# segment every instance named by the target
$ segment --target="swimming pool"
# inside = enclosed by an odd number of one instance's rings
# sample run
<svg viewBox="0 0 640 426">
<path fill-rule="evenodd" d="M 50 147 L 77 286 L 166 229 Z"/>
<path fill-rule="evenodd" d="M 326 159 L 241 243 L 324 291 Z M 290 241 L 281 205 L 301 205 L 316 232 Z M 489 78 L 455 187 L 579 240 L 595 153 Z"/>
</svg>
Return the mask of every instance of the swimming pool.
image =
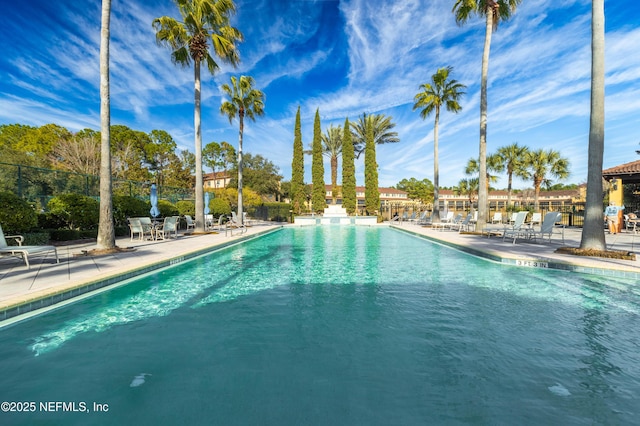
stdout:
<svg viewBox="0 0 640 426">
<path fill-rule="evenodd" d="M 638 420 L 640 387 L 640 292 L 632 283 L 600 277 L 498 265 L 389 228 L 324 226 L 304 228 L 287 228 L 144 277 L 110 291 L 0 330 L 2 400 L 15 403 L 8 408 L 19 409 L 17 402 L 37 404 L 30 412 L 0 413 L 2 424 L 32 424 L 36 420 L 81 424 L 349 424 L 630 424 Z"/>
</svg>

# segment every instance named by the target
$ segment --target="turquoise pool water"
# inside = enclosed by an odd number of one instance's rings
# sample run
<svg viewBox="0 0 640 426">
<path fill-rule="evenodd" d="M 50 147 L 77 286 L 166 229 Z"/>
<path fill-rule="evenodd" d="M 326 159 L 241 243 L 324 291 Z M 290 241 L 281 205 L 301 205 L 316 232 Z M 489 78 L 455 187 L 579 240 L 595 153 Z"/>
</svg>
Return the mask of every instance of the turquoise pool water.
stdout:
<svg viewBox="0 0 640 426">
<path fill-rule="evenodd" d="M 130 424 L 309 425 L 524 424 L 634 424 L 640 413 L 640 291 L 633 283 L 571 273 L 497 265 L 391 229 L 327 226 L 311 228 L 288 228 L 133 281 L 127 285 L 0 330 L 2 399 L 27 412 L 0 412 L 0 424 Z"/>
</svg>

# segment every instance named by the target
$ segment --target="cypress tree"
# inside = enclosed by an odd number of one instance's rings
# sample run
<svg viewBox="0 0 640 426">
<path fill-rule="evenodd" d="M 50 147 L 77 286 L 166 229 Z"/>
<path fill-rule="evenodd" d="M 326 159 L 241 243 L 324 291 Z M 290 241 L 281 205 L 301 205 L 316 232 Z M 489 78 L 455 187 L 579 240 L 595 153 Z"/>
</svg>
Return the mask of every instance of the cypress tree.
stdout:
<svg viewBox="0 0 640 426">
<path fill-rule="evenodd" d="M 313 186 L 312 191 L 312 206 L 314 212 L 321 213 L 326 206 L 326 190 L 324 180 L 323 152 L 321 138 L 321 127 L 320 123 L 319 108 L 316 112 L 314 124 L 314 134 L 312 146 L 312 182 Z"/>
<path fill-rule="evenodd" d="M 373 121 L 368 117 L 366 117 L 366 135 L 365 158 L 365 206 L 368 214 L 371 215 L 376 214 L 379 207 L 378 173 L 377 168 L 375 146 L 373 131 Z"/>
<path fill-rule="evenodd" d="M 350 215 L 355 214 L 357 198 L 356 197 L 356 182 L 354 158 L 354 148 L 351 136 L 350 124 L 348 118 L 347 118 L 344 125 L 342 147 L 342 190 L 343 208 L 345 208 Z"/>
<path fill-rule="evenodd" d="M 303 146 L 301 131 L 300 106 L 298 108 L 295 121 L 293 154 L 292 167 L 291 192 L 292 203 L 295 214 L 300 214 L 304 205 L 306 199 L 304 189 L 304 169 Z"/>
</svg>

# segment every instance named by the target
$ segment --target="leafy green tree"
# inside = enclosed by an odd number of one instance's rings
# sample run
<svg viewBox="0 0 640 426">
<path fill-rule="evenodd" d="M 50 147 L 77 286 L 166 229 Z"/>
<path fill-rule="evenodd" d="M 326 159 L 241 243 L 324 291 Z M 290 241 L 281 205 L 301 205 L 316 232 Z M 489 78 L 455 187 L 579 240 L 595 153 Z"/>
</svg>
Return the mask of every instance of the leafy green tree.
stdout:
<svg viewBox="0 0 640 426">
<path fill-rule="evenodd" d="M 529 179 L 529 174 L 525 164 L 525 160 L 528 150 L 527 146 L 520 146 L 517 142 L 512 144 L 499 148 L 496 155 L 498 160 L 506 170 L 508 178 L 508 185 L 507 206 L 511 206 L 512 190 L 512 181 L 514 175 L 523 179 Z"/>
<path fill-rule="evenodd" d="M 415 95 L 413 110 L 420 109 L 420 115 L 423 120 L 435 112 L 434 134 L 434 208 L 433 215 L 434 221 L 438 222 L 440 217 L 439 212 L 439 177 L 438 154 L 438 135 L 440 111 L 443 106 L 450 112 L 458 113 L 461 109 L 459 99 L 466 93 L 462 91 L 467 87 L 448 77 L 453 67 L 447 67 L 445 68 L 439 68 L 436 73 L 432 75 L 431 82 L 420 85 L 421 92 Z"/>
<path fill-rule="evenodd" d="M 177 145 L 170 134 L 163 130 L 152 130 L 150 134 L 151 143 L 145 146 L 145 150 L 147 161 L 154 176 L 156 181 L 160 186 L 165 185 L 164 172 L 169 164 L 177 160 L 175 153 Z"/>
<path fill-rule="evenodd" d="M 604 149 L 605 101 L 605 28 L 604 0 L 592 0 L 592 25 L 591 48 L 592 52 L 590 122 L 588 157 L 588 171 L 584 225 L 581 237 L 580 249 L 606 250 L 606 245 L 602 223 L 602 195 L 603 191 L 602 178 L 603 153 Z"/>
<path fill-rule="evenodd" d="M 151 138 L 147 133 L 131 129 L 123 125 L 112 125 L 110 133 L 112 158 L 112 170 L 113 176 L 119 179 L 124 179 L 140 181 L 148 181 L 152 178 L 146 163 L 145 154 L 145 147 L 151 143 Z"/>
<path fill-rule="evenodd" d="M 179 155 L 173 154 L 169 157 L 170 160 L 165 170 L 164 181 L 167 186 L 189 189 L 194 187 L 194 182 L 193 173 L 195 169 L 195 154 L 194 154 L 187 150 L 181 150 Z M 195 217 L 195 206 L 193 214 Z"/>
<path fill-rule="evenodd" d="M 250 188 L 261 196 L 266 197 L 273 195 L 275 199 L 280 192 L 280 182 L 283 177 L 279 173 L 279 169 L 274 163 L 260 155 L 253 155 L 247 152 L 243 157 L 243 186 Z M 237 178 L 230 178 L 229 186 L 237 189 Z"/>
<path fill-rule="evenodd" d="M 554 177 L 563 179 L 569 176 L 569 161 L 565 158 L 561 156 L 559 152 L 552 149 L 546 150 L 542 149 L 538 149 L 533 151 L 529 151 L 526 156 L 525 163 L 526 167 L 528 168 L 533 179 L 535 193 L 534 204 L 535 211 L 539 209 L 539 197 L 540 189 L 542 184 L 549 186 L 551 181 L 549 177 Z"/>
<path fill-rule="evenodd" d="M 357 159 L 364 152 L 366 144 L 366 137 L 369 124 L 373 129 L 374 144 L 397 143 L 401 141 L 398 137 L 398 133 L 392 130 L 397 125 L 391 121 L 392 117 L 381 114 L 370 115 L 364 114 L 359 117 L 357 122 L 351 122 L 352 138 L 355 154 Z"/>
<path fill-rule="evenodd" d="M 497 29 L 498 24 L 509 19 L 522 0 L 455 0 L 453 11 L 456 22 L 460 25 L 465 24 L 474 14 L 485 18 L 485 37 L 482 60 L 481 77 L 480 110 L 479 169 L 479 178 L 478 213 L 477 226 L 480 230 L 485 226 L 488 213 L 488 194 L 486 140 L 487 124 L 487 86 L 488 66 L 492 32 Z"/>
<path fill-rule="evenodd" d="M 212 141 L 206 145 L 203 149 L 203 159 L 205 166 L 210 167 L 215 177 L 216 172 L 223 167 L 223 154 L 222 150 L 221 145 L 214 141 Z M 216 178 L 216 184 L 218 182 Z"/>
<path fill-rule="evenodd" d="M 113 200 L 111 158 L 110 119 L 110 86 L 109 63 L 110 22 L 111 0 L 102 0 L 101 34 L 100 53 L 100 112 L 101 122 L 100 179 L 99 222 L 97 238 L 97 246 L 101 249 L 111 250 L 115 248 L 115 229 L 113 213 Z"/>
<path fill-rule="evenodd" d="M 414 200 L 419 200 L 426 204 L 434 202 L 434 184 L 428 179 L 418 180 L 413 177 L 409 179 L 402 179 L 395 187 L 396 189 L 407 192 L 407 198 Z M 435 207 L 434 212 L 435 214 Z"/>
<path fill-rule="evenodd" d="M 222 89 L 225 94 L 230 98 L 230 101 L 223 102 L 220 108 L 221 113 L 229 118 L 230 124 L 237 115 L 239 122 L 239 138 L 237 155 L 238 159 L 237 167 L 238 211 L 238 220 L 243 221 L 243 155 L 242 151 L 243 147 L 244 120 L 245 116 L 254 122 L 256 116 L 262 116 L 264 113 L 264 93 L 253 87 L 254 81 L 252 77 L 248 76 L 240 76 L 239 80 L 235 76 L 231 76 L 231 85 L 223 84 Z"/>
<path fill-rule="evenodd" d="M 166 16 L 154 19 L 153 26 L 156 31 L 156 40 L 158 44 L 168 46 L 172 51 L 171 58 L 174 63 L 187 68 L 193 60 L 194 66 L 194 91 L 195 95 L 194 110 L 195 145 L 196 164 L 195 183 L 196 224 L 195 232 L 204 232 L 204 193 L 202 163 L 201 107 L 201 87 L 200 70 L 201 64 L 205 62 L 209 71 L 212 75 L 220 68 L 218 64 L 210 53 L 209 41 L 213 53 L 227 63 L 235 67 L 239 61 L 239 57 L 236 44 L 244 38 L 239 30 L 230 25 L 230 17 L 235 11 L 235 5 L 232 0 L 174 0 L 184 21 L 180 22 L 173 18 Z"/>
<path fill-rule="evenodd" d="M 380 204 L 379 197 L 378 176 L 375 145 L 374 132 L 374 127 L 370 122 L 367 126 L 367 133 L 365 151 L 365 207 L 367 211 L 367 214 L 377 214 Z M 365 117 L 363 121 L 367 122 L 367 117 Z"/>
<path fill-rule="evenodd" d="M 305 203 L 304 184 L 304 158 L 303 145 L 301 133 L 300 105 L 297 110 L 295 121 L 294 132 L 293 161 L 292 159 L 292 174 L 290 196 L 295 214 L 300 214 L 302 211 L 302 207 Z"/>
<path fill-rule="evenodd" d="M 326 192 L 324 180 L 324 175 L 323 152 L 321 138 L 321 128 L 319 110 L 318 108 L 316 111 L 314 123 L 314 134 L 312 148 L 312 185 L 312 209 L 317 213 L 322 213 L 326 205 Z"/>
<path fill-rule="evenodd" d="M 342 148 L 342 192 L 343 206 L 347 211 L 351 215 L 355 213 L 357 200 L 356 193 L 356 182 L 354 158 L 354 145 L 353 145 L 350 131 L 343 131 Z M 350 129 L 350 124 L 348 119 L 346 117 L 343 129 Z"/>
</svg>

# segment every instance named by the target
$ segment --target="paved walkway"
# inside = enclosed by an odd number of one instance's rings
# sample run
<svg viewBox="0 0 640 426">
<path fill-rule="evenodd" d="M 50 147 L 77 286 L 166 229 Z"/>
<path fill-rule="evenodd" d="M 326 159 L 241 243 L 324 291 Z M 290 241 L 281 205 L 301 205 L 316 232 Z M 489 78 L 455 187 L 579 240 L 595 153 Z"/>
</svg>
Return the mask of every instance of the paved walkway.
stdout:
<svg viewBox="0 0 640 426">
<path fill-rule="evenodd" d="M 561 230 L 557 229 L 551 241 L 545 240 L 544 242 L 519 239 L 513 244 L 513 239 L 504 240 L 500 237 L 490 237 L 447 230 L 438 230 L 408 222 L 404 222 L 393 227 L 425 236 L 426 238 L 504 263 L 517 264 L 521 266 L 530 266 L 535 263 L 557 268 L 579 272 L 626 277 L 640 281 L 640 256 L 636 255 L 636 261 L 569 255 L 554 252 L 560 247 L 579 247 L 583 228 L 564 228 L 564 243 Z M 606 246 L 608 250 L 624 251 L 634 253 L 640 253 L 640 234 L 624 232 L 612 235 L 605 233 Z"/>
<path fill-rule="evenodd" d="M 58 247 L 59 264 L 56 264 L 53 252 L 30 256 L 31 269 L 27 269 L 23 261 L 15 257 L 0 257 L 0 321 L 36 309 L 54 304 L 65 299 L 91 291 L 122 280 L 122 276 L 131 277 L 197 256 L 219 247 L 231 244 L 281 227 L 283 224 L 263 224 L 248 227 L 246 233 L 241 234 L 235 229 L 232 235 L 225 235 L 225 232 L 196 235 L 179 233 L 178 238 L 161 241 L 143 241 L 136 239 L 132 241 L 129 237 L 117 239 L 116 243 L 119 248 L 131 247 L 132 251 L 96 256 L 83 256 L 83 252 L 97 248 L 95 241 Z"/>
<path fill-rule="evenodd" d="M 128 278 L 197 256 L 222 246 L 227 245 L 280 228 L 283 224 L 265 224 L 249 227 L 247 233 L 240 235 L 236 230 L 232 237 L 223 233 L 200 235 L 180 234 L 177 239 L 165 241 L 132 241 L 128 238 L 119 238 L 116 243 L 120 247 L 133 247 L 133 251 L 101 256 L 82 256 L 83 252 L 96 248 L 95 242 L 58 247 L 60 263 L 56 264 L 52 253 L 31 257 L 31 269 L 27 270 L 22 261 L 16 258 L 0 257 L 0 323 L 4 320 L 121 281 L 123 276 Z M 577 256 L 555 253 L 556 249 L 563 245 L 560 235 L 556 235 L 551 242 L 539 243 L 517 241 L 516 245 L 497 237 L 489 238 L 446 230 L 437 230 L 406 222 L 392 226 L 459 249 L 504 263 L 528 267 L 551 267 L 580 272 L 619 276 L 640 283 L 640 256 L 634 261 Z M 607 246 L 611 250 L 640 251 L 640 234 L 624 233 L 606 236 Z M 565 230 L 565 246 L 579 247 L 581 235 L 581 228 L 570 228 Z"/>
</svg>

